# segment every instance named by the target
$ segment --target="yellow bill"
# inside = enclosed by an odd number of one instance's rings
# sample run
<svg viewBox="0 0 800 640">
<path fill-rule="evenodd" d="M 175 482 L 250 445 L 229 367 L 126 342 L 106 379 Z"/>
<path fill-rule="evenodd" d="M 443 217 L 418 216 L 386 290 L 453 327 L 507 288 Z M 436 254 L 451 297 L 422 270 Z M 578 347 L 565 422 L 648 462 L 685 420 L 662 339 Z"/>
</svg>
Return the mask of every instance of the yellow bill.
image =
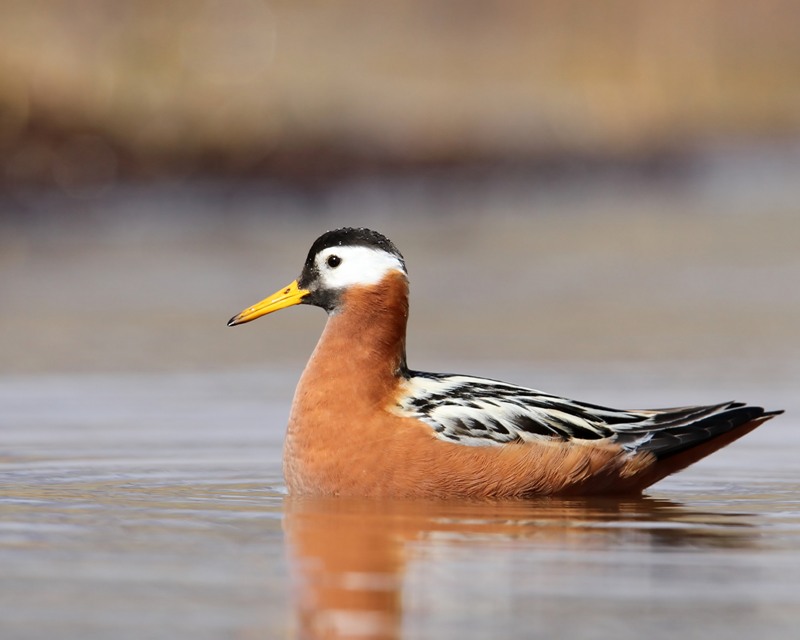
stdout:
<svg viewBox="0 0 800 640">
<path fill-rule="evenodd" d="M 232 318 L 228 322 L 228 326 L 233 326 L 246 323 L 262 316 L 287 307 L 299 304 L 310 292 L 307 290 L 299 288 L 297 281 L 295 280 L 287 286 L 256 304 L 244 310 Z"/>
</svg>

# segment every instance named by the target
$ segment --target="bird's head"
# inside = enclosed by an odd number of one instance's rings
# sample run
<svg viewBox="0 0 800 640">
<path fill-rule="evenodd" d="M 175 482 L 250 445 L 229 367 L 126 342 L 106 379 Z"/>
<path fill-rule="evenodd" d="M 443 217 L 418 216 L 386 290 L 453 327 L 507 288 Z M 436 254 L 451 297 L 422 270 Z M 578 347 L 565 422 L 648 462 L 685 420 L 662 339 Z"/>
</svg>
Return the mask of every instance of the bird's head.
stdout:
<svg viewBox="0 0 800 640">
<path fill-rule="evenodd" d="M 407 278 L 407 272 L 403 256 L 389 239 L 377 232 L 362 228 L 343 228 L 326 232 L 315 241 L 310 249 L 299 278 L 257 304 L 244 310 L 229 320 L 228 326 L 242 324 L 278 310 L 298 304 L 308 304 L 321 307 L 331 315 L 339 310 L 345 291 L 356 286 L 368 287 L 379 284 L 388 274 L 398 273 Z"/>
</svg>

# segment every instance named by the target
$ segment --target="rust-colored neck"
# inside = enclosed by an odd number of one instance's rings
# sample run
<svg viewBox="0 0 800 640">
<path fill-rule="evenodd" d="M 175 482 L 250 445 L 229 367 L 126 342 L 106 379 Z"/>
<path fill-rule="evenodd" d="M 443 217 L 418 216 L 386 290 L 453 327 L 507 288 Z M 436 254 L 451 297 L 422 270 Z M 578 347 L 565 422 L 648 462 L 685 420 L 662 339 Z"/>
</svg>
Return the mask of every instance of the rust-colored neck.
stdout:
<svg viewBox="0 0 800 640">
<path fill-rule="evenodd" d="M 312 399 L 317 403 L 340 404 L 343 400 L 350 403 L 350 410 L 371 407 L 386 402 L 396 387 L 398 379 L 406 371 L 405 352 L 405 341 L 408 312 L 408 280 L 402 273 L 391 273 L 376 285 L 365 287 L 354 286 L 343 294 L 338 310 L 330 316 L 319 342 L 306 368 L 298 388 L 297 400 Z"/>
</svg>

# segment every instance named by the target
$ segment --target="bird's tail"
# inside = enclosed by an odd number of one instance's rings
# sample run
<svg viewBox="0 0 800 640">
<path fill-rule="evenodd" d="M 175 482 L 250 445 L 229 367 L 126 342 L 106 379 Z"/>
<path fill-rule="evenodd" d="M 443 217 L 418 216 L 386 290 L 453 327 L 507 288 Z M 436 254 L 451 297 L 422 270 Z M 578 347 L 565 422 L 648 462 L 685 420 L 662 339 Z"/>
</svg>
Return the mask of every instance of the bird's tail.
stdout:
<svg viewBox="0 0 800 640">
<path fill-rule="evenodd" d="M 640 491 L 667 476 L 683 469 L 740 438 L 783 411 L 766 411 L 760 407 L 747 406 L 742 403 L 730 403 L 720 406 L 720 410 L 695 422 L 659 430 L 658 436 L 643 444 L 637 451 L 650 453 L 656 457 L 656 461 L 643 476 L 637 479 L 635 490 Z"/>
</svg>

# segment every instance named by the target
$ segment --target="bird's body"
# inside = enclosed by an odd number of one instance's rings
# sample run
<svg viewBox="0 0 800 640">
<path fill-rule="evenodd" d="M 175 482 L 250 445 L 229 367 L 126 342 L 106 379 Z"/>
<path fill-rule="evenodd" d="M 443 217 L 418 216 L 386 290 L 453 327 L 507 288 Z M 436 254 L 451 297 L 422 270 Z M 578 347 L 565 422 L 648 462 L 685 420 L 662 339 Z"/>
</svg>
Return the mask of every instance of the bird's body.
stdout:
<svg viewBox="0 0 800 640">
<path fill-rule="evenodd" d="M 461 375 L 413 372 L 406 365 L 405 344 L 408 309 L 408 280 L 403 257 L 385 237 L 365 229 L 342 229 L 322 235 L 312 247 L 299 280 L 229 321 L 235 325 L 292 304 L 307 303 L 326 308 L 329 320 L 299 382 L 293 402 L 284 449 L 284 473 L 289 491 L 296 494 L 388 497 L 465 498 L 503 498 L 557 495 L 636 493 L 744 435 L 777 413 L 737 403 L 642 411 L 622 411 L 574 401 L 498 381 Z"/>
</svg>

